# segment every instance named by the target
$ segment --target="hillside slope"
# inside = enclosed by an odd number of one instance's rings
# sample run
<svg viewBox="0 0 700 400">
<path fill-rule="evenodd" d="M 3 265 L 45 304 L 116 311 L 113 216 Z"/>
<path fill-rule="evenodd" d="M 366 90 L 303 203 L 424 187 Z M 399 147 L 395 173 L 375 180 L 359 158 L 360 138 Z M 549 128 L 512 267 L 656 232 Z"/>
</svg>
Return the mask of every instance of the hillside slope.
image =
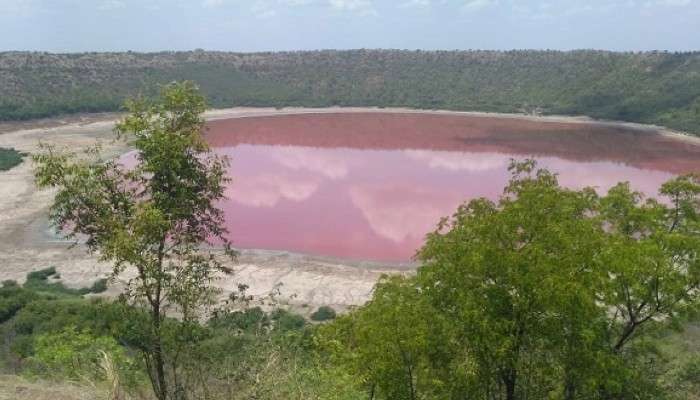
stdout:
<svg viewBox="0 0 700 400">
<path fill-rule="evenodd" d="M 657 124 L 700 135 L 700 52 L 680 53 L 651 52 L 643 53 L 620 53 L 600 51 L 471 51 L 329 50 L 302 52 L 255 53 L 248 54 L 198 51 L 153 53 L 98 53 L 62 54 L 15 52 L 0 53 L 0 120 L 28 119 L 68 113 L 118 110 L 125 98 L 140 93 L 151 95 L 162 82 L 187 79 L 198 82 L 213 107 L 248 106 L 387 106 L 482 111 L 585 115 L 597 118 Z"/>
</svg>

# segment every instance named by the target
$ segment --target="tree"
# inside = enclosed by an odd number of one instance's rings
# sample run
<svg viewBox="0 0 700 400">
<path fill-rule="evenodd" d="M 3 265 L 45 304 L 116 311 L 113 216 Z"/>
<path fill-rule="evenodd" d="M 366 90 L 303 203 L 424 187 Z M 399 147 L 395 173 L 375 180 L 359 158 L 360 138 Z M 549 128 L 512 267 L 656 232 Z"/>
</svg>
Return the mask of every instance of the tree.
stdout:
<svg viewBox="0 0 700 400">
<path fill-rule="evenodd" d="M 601 197 L 593 189 L 573 190 L 560 187 L 556 175 L 528 160 L 511 164 L 512 177 L 499 200 L 475 199 L 459 207 L 453 216 L 443 219 L 417 255 L 422 264 L 415 279 L 391 278 L 378 283 L 370 303 L 322 328 L 321 342 L 331 345 L 338 363 L 359 375 L 377 398 L 482 398 L 490 400 L 540 398 L 563 399 L 655 399 L 663 395 L 660 361 L 649 344 L 653 331 L 676 325 L 681 316 L 697 307 L 700 294 L 700 183 L 695 175 L 682 176 L 663 185 L 660 192 L 671 201 L 646 200 L 623 182 Z"/>
<path fill-rule="evenodd" d="M 642 194 L 631 191 L 627 183 L 620 184 L 601 197 L 591 189 L 576 191 L 560 187 L 554 174 L 546 170 L 537 170 L 534 160 L 511 164 L 513 177 L 497 204 L 481 198 L 462 206 L 451 219 L 444 220 L 436 231 L 430 235 L 419 255 L 424 264 L 419 271 L 419 284 L 436 308 L 460 328 L 459 346 L 465 349 L 480 378 L 479 394 L 488 398 L 520 399 L 528 397 L 595 398 L 625 398 L 641 385 L 629 385 L 631 379 L 641 380 L 633 363 L 640 350 L 632 343 L 648 326 L 672 324 L 680 313 L 697 305 L 700 285 L 700 232 L 698 218 L 700 186 L 695 176 L 678 177 L 662 186 L 661 193 L 671 197 L 670 206 L 654 200 L 642 201 Z M 634 396 L 653 395 L 639 391 Z"/>
<path fill-rule="evenodd" d="M 343 367 L 365 387 L 370 398 L 414 400 L 435 395 L 443 390 L 440 372 L 450 368 L 450 359 L 445 351 L 448 341 L 445 330 L 415 285 L 415 279 L 398 276 L 386 276 L 378 283 L 371 301 L 348 315 L 339 317 L 335 322 L 320 328 L 319 338 L 324 348 L 329 350 L 335 363 Z"/>
<path fill-rule="evenodd" d="M 97 253 L 101 260 L 111 262 L 115 278 L 131 268 L 136 274 L 128 275 L 123 297 L 133 304 L 145 307 L 149 311 L 142 352 L 155 395 L 160 400 L 174 397 L 168 374 L 174 375 L 177 365 L 171 365 L 168 372 L 168 356 L 164 347 L 166 313 L 177 313 L 180 317 L 179 329 L 187 329 L 197 322 L 198 310 L 213 301 L 214 290 L 211 283 L 218 273 L 230 273 L 213 251 L 205 250 L 204 246 L 223 245 L 226 254 L 233 256 L 223 225 L 223 213 L 214 204 L 223 197 L 226 175 L 227 160 L 213 154 L 202 137 L 204 100 L 193 83 L 185 82 L 165 85 L 156 102 L 140 99 L 128 101 L 125 106 L 130 113 L 116 125 L 115 131 L 118 138 L 130 140 L 136 150 L 135 165 L 128 168 L 120 164 L 118 160 L 101 160 L 98 146 L 81 156 L 60 151 L 51 146 L 42 146 L 44 152 L 35 156 L 37 185 L 41 187 L 54 187 L 57 191 L 50 213 L 50 219 L 68 238 L 83 241 L 89 251 Z"/>
<path fill-rule="evenodd" d="M 555 355 L 547 349 L 558 349 L 560 358 L 579 348 L 580 342 L 585 340 L 580 329 L 597 314 L 588 288 L 596 286 L 595 254 L 602 243 L 601 228 L 592 220 L 585 217 L 595 209 L 596 195 L 592 190 L 574 191 L 559 187 L 555 175 L 546 170 L 535 171 L 535 162 L 528 161 L 511 165 L 513 177 L 498 204 L 481 198 L 460 207 L 452 218 L 443 220 L 437 231 L 429 235 L 426 244 L 418 255 L 425 265 L 419 270 L 419 283 L 436 308 L 458 327 L 459 351 L 467 355 L 477 388 L 471 388 L 472 396 L 511 400 L 530 396 L 543 398 L 556 389 L 554 377 L 563 370 L 571 377 L 585 366 L 572 364 L 561 368 L 551 361 Z"/>
<path fill-rule="evenodd" d="M 627 183 L 616 185 L 601 201 L 601 215 L 607 226 L 606 237 L 607 245 L 601 257 L 610 276 L 601 298 L 614 312 L 610 324 L 613 350 L 617 352 L 622 351 L 630 340 L 649 322 L 661 319 L 670 321 L 679 313 L 695 304 L 700 286 L 700 217 L 698 213 L 700 197 L 700 183 L 694 175 L 687 175 L 671 180 L 662 186 L 660 192 L 670 198 L 670 207 L 651 199 L 644 201 L 640 193 L 632 191 Z"/>
</svg>

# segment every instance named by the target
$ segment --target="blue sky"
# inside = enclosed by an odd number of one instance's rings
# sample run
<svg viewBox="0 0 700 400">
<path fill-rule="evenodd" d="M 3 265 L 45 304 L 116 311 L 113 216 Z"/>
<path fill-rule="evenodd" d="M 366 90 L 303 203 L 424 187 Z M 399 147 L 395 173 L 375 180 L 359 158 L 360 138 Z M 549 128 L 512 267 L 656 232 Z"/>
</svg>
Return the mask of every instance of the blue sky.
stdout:
<svg viewBox="0 0 700 400">
<path fill-rule="evenodd" d="M 367 48 L 430 49 L 566 49 L 589 48 L 617 50 L 700 50 L 700 0 L 351 0 L 0 0 L 0 50 L 36 50 L 60 52 L 133 50 L 140 51 L 204 49 L 213 50 L 248 51 Z"/>
</svg>

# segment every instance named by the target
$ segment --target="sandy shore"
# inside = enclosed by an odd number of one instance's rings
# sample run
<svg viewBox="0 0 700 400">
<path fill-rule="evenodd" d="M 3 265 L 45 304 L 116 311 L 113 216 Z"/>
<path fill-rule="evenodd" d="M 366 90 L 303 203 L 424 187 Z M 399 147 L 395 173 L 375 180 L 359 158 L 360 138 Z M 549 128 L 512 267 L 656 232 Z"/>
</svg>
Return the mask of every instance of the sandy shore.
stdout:
<svg viewBox="0 0 700 400">
<path fill-rule="evenodd" d="M 67 243 L 56 240 L 49 230 L 46 216 L 53 192 L 37 190 L 33 183 L 31 161 L 27 161 L 9 171 L 0 172 L 0 258 L 3 262 L 0 279 L 12 279 L 20 281 L 32 270 L 53 266 L 57 268 L 66 284 L 76 287 L 87 286 L 96 279 L 109 275 L 110 267 L 97 261 L 94 256 L 87 255 L 82 247 L 70 248 Z M 280 252 L 244 250 L 234 267 L 235 275 L 219 281 L 218 285 L 226 292 L 235 289 L 240 282 L 249 285 L 251 294 L 264 295 L 279 286 L 283 299 L 296 308 L 312 310 L 321 305 L 331 305 L 340 308 L 364 303 L 370 296 L 374 284 L 383 273 L 410 273 L 414 266 L 353 262 Z M 0 123 L 0 147 L 10 147 L 29 153 L 36 152 L 40 142 L 52 143 L 75 151 L 101 142 L 105 157 L 116 157 L 130 149 L 122 142 L 113 141 L 112 129 L 119 114 L 109 113 L 13 123 Z M 358 112 L 424 113 L 523 119 L 541 121 L 611 125 L 651 131 L 700 145 L 700 138 L 652 126 L 636 124 L 592 120 L 588 118 L 551 116 L 543 117 L 488 113 L 414 110 L 399 108 L 332 108 L 314 109 L 233 108 L 207 111 L 207 120 L 276 115 L 320 113 Z M 118 293 L 121 285 L 117 281 L 108 293 Z"/>
</svg>

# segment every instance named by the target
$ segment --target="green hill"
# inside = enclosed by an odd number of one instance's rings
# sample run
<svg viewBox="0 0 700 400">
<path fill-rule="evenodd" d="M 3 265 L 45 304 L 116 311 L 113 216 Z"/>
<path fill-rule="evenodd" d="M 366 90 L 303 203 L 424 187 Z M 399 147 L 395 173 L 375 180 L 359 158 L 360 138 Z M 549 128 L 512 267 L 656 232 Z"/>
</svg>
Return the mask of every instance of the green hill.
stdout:
<svg viewBox="0 0 700 400">
<path fill-rule="evenodd" d="M 700 135 L 700 52 L 676 53 L 661 52 L 621 53 L 602 51 L 473 51 L 329 50 L 323 51 L 261 53 L 246 54 L 202 51 L 150 53 L 97 53 L 63 54 L 16 52 L 0 53 L 0 120 L 28 119 L 68 113 L 118 110 L 126 97 L 143 92 L 151 95 L 160 83 L 184 79 L 197 81 L 213 107 L 242 106 L 399 106 L 432 109 L 586 115 L 597 118 L 656 124 Z"/>
</svg>

